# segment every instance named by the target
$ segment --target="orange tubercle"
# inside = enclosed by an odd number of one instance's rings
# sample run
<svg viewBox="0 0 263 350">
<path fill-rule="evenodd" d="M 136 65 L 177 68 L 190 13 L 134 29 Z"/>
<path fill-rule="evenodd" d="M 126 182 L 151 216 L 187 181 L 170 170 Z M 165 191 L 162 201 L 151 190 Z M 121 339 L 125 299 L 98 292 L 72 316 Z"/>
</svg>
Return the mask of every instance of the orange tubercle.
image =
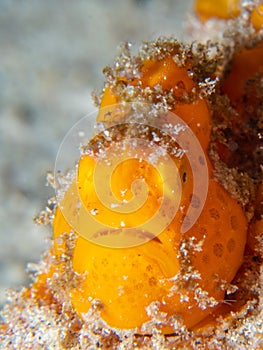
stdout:
<svg viewBox="0 0 263 350">
<path fill-rule="evenodd" d="M 235 54 L 231 67 L 231 71 L 225 80 L 223 84 L 222 90 L 230 99 L 235 107 L 239 104 L 243 103 L 242 98 L 245 93 L 245 87 L 249 80 L 255 78 L 255 74 L 263 75 L 263 43 L 261 42 L 250 49 L 243 48 L 241 51 Z"/>
<path fill-rule="evenodd" d="M 196 87 L 195 83 L 190 77 L 191 68 L 188 64 L 184 67 L 179 67 L 175 62 L 172 57 L 169 57 L 161 60 L 149 61 L 143 62 L 141 81 L 143 87 L 153 87 L 159 84 L 162 88 L 165 91 L 173 89 L 175 97 L 179 99 L 184 97 L 188 94 L 191 94 Z M 191 128 L 205 151 L 208 146 L 210 138 L 211 124 L 211 118 L 206 101 L 196 96 L 194 102 L 192 103 L 181 101 L 178 103 L 174 104 L 172 111 L 174 113 L 184 120 Z"/>
<path fill-rule="evenodd" d="M 204 21 L 212 17 L 218 17 L 216 18 L 226 19 L 233 18 L 239 15 L 240 13 L 239 0 L 221 0 L 214 2 L 216 1 L 204 0 L 196 0 L 195 3 L 195 10 L 203 21 Z"/>
<path fill-rule="evenodd" d="M 231 19 L 239 16 L 241 13 L 240 0 L 220 0 L 215 2 L 208 0 L 196 0 L 195 2 L 194 9 L 197 14 L 202 22 L 204 22 L 211 18 L 216 18 L 220 19 L 225 20 Z M 255 7 L 251 12 L 249 19 L 256 31 L 260 30 L 263 25 L 263 4 L 261 1 L 261 4 Z"/>
<path fill-rule="evenodd" d="M 175 97 L 179 102 L 174 104 L 173 108 L 171 111 L 180 117 L 189 125 L 199 141 L 204 150 L 206 150 L 210 141 L 211 121 L 211 117 L 207 103 L 207 101 L 197 96 L 194 97 L 194 102 L 190 103 L 184 100 L 187 96 L 187 94 L 191 95 L 196 88 L 196 85 L 190 77 L 191 70 L 191 66 L 180 67 L 177 65 L 172 57 L 168 56 L 160 60 L 147 60 L 142 62 L 141 73 L 140 77 L 129 83 L 131 85 L 140 86 L 143 88 L 154 88 L 160 85 L 163 91 L 168 92 L 172 90 Z M 107 106 L 113 105 L 120 102 L 120 98 L 108 87 L 105 88 L 100 107 L 100 108 L 104 108 Z M 98 117 L 98 121 L 106 121 L 104 116 L 101 116 L 99 111 Z"/>
<path fill-rule="evenodd" d="M 258 6 L 252 11 L 250 19 L 253 24 L 253 25 L 256 30 L 260 30 L 262 28 L 263 24 L 263 2 L 262 4 Z"/>
</svg>

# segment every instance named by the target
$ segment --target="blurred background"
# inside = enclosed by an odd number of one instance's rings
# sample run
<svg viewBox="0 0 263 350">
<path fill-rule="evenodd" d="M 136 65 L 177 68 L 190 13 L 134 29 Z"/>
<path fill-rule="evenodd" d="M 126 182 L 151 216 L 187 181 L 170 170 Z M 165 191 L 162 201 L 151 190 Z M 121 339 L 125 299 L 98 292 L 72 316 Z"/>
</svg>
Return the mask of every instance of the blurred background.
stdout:
<svg viewBox="0 0 263 350">
<path fill-rule="evenodd" d="M 103 88 L 103 76 L 101 72 L 104 66 L 113 62 L 121 42 L 131 41 L 137 48 L 142 40 L 153 40 L 161 35 L 173 36 L 184 40 L 184 30 L 183 23 L 186 14 L 192 7 L 192 0 L 65 0 L 0 0 L 0 196 L 1 200 L 0 215 L 0 304 L 4 301 L 6 288 L 16 288 L 29 282 L 25 269 L 27 262 L 37 262 L 46 248 L 48 238 L 51 234 L 51 228 L 34 225 L 32 219 L 45 205 L 46 200 L 53 195 L 53 191 L 44 185 L 47 170 L 53 171 L 58 148 L 68 130 L 82 117 L 94 110 L 91 97 L 92 90 Z"/>
</svg>

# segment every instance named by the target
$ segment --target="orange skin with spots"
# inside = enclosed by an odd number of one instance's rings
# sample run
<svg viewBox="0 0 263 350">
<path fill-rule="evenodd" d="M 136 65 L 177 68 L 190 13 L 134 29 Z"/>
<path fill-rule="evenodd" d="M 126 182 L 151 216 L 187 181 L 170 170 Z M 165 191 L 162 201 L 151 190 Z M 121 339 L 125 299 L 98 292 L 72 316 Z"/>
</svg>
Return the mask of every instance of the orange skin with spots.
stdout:
<svg viewBox="0 0 263 350">
<path fill-rule="evenodd" d="M 168 227 L 158 236 L 158 240 L 152 240 L 140 246 L 129 248 L 116 249 L 98 246 L 78 236 L 73 253 L 72 267 L 77 273 L 86 274 L 80 286 L 71 291 L 71 298 L 74 309 L 81 315 L 89 310 L 92 298 L 101 300 L 104 306 L 100 315 L 110 326 L 120 328 L 140 328 L 144 322 L 150 321 L 145 308 L 155 301 L 160 302 L 160 310 L 169 316 L 178 315 L 187 327 L 191 328 L 212 312 L 215 308 L 200 309 L 195 300 L 194 291 L 187 285 L 179 287 L 179 291 L 173 291 L 175 283 L 172 279 L 179 273 L 182 262 L 178 256 L 181 237 L 180 227 L 190 202 L 193 186 L 192 172 L 185 156 L 179 161 L 174 159 L 180 174 L 186 171 L 188 179 L 184 185 L 180 205 L 186 208 L 178 212 Z M 184 239 L 193 238 L 197 242 L 205 239 L 201 251 L 189 250 L 189 257 L 191 264 L 200 274 L 199 286 L 221 304 L 224 298 L 224 291 L 217 287 L 220 279 L 231 282 L 242 262 L 247 233 L 247 222 L 241 206 L 212 178 L 212 167 L 206 152 L 210 137 L 211 117 L 205 100 L 197 99 L 194 104 L 177 103 L 172 111 L 188 123 L 200 142 L 206 155 L 210 179 L 209 180 L 208 195 L 202 213 L 193 227 L 185 234 Z M 181 86 L 178 92 L 180 96 L 194 87 L 194 82 L 189 78 L 186 68 L 179 68 L 170 57 L 157 61 L 145 61 L 142 67 L 141 86 L 146 87 L 161 84 L 164 91 Z M 87 208 L 99 205 L 99 201 L 92 194 L 92 177 L 86 176 L 87 172 L 92 172 L 96 162 L 88 156 L 82 156 L 79 165 L 78 182 L 82 199 Z M 127 180 L 127 173 L 132 179 L 136 166 L 131 163 L 124 163 L 125 167 L 116 176 L 112 183 L 116 194 L 121 189 L 131 187 Z M 154 197 L 161 189 L 161 183 L 150 169 L 143 168 L 140 174 L 150 186 L 153 199 L 145 207 L 155 209 L 156 203 Z M 69 233 L 72 228 L 66 222 L 59 208 L 54 219 L 54 236 L 55 240 L 63 233 Z M 108 106 L 119 102 L 118 96 L 114 95 L 108 86 L 105 91 L 100 107 Z M 102 211 L 100 218 L 106 222 L 112 219 L 110 214 Z M 55 243 L 55 252 L 59 255 L 65 248 Z M 172 332 L 169 322 L 163 328 L 164 333 Z M 180 299 L 180 295 L 189 298 L 184 303 Z M 140 219 L 134 216 L 135 226 Z M 119 214 L 119 221 L 123 217 Z"/>
</svg>

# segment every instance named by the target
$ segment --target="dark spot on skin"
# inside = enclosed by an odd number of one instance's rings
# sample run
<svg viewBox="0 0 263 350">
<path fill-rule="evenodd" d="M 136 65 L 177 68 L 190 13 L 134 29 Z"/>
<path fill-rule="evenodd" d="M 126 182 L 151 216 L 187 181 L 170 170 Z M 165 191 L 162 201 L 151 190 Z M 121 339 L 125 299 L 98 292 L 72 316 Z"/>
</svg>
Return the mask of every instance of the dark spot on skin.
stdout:
<svg viewBox="0 0 263 350">
<path fill-rule="evenodd" d="M 199 162 L 201 165 L 205 165 L 205 161 L 203 157 L 201 156 L 199 156 Z"/>
<path fill-rule="evenodd" d="M 210 261 L 209 256 L 208 254 L 204 254 L 202 257 L 202 261 L 206 264 L 209 263 L 209 259 Z"/>
<path fill-rule="evenodd" d="M 232 238 L 230 239 L 229 240 L 227 244 L 227 248 L 229 253 L 233 252 L 235 248 L 236 245 L 234 239 Z"/>
<path fill-rule="evenodd" d="M 223 255 L 224 248 L 222 244 L 221 243 L 218 243 L 214 244 L 213 248 L 213 252 L 215 256 L 220 257 Z"/>
<path fill-rule="evenodd" d="M 196 209 L 200 207 L 200 201 L 199 197 L 194 194 L 193 193 L 190 197 L 191 206 Z"/>
<path fill-rule="evenodd" d="M 203 236 L 206 236 L 207 234 L 207 229 L 205 227 L 201 227 L 199 232 L 201 232 L 199 233 Z"/>
<path fill-rule="evenodd" d="M 220 216 L 217 209 L 216 208 L 212 208 L 209 210 L 211 218 L 215 219 L 213 220 L 217 220 L 221 217 Z"/>
<path fill-rule="evenodd" d="M 182 228 L 184 230 L 188 229 L 191 223 L 190 217 L 187 215 L 185 215 L 183 219 Z"/>
<path fill-rule="evenodd" d="M 148 279 L 148 282 L 150 286 L 154 286 L 157 285 L 157 281 L 155 277 L 152 277 Z"/>
<path fill-rule="evenodd" d="M 237 230 L 238 228 L 238 218 L 235 216 L 231 216 L 230 219 L 231 226 L 233 230 Z"/>
</svg>

